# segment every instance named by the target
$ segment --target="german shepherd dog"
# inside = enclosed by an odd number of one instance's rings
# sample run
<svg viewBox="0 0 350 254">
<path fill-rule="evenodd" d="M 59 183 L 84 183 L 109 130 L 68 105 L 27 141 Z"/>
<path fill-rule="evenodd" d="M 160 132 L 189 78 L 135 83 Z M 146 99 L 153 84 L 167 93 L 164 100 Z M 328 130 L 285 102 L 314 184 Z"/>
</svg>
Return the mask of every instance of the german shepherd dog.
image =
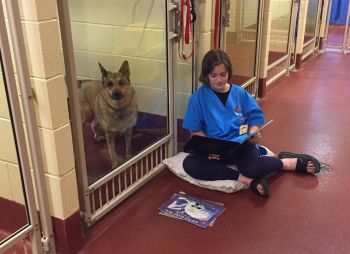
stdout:
<svg viewBox="0 0 350 254">
<path fill-rule="evenodd" d="M 131 85 L 130 80 L 130 71 L 128 62 L 124 61 L 120 68 L 119 72 L 115 73 L 106 70 L 101 63 L 98 63 L 102 76 L 101 80 L 83 80 L 78 82 L 79 90 L 79 96 L 81 116 L 82 123 L 93 118 L 91 125 L 93 131 L 96 139 L 100 140 L 105 138 L 97 133 L 98 124 L 104 130 L 110 157 L 113 169 L 118 165 L 118 160 L 115 148 L 115 135 L 125 135 L 126 158 L 131 158 L 131 145 L 133 128 L 137 120 L 137 100 L 135 91 Z"/>
</svg>

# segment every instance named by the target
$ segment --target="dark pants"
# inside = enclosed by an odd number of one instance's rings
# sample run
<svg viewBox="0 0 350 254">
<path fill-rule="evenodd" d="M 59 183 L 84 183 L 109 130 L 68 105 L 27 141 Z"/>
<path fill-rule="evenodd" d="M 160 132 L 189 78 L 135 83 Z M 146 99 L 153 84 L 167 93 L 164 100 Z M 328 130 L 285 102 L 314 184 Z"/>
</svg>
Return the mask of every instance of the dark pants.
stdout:
<svg viewBox="0 0 350 254">
<path fill-rule="evenodd" d="M 249 178 L 255 179 L 263 177 L 274 172 L 282 170 L 283 164 L 279 158 L 265 156 L 261 156 L 259 151 L 254 144 L 248 143 L 244 143 L 239 148 L 239 149 L 228 158 L 224 162 L 220 160 L 209 160 L 207 155 L 203 155 L 191 154 L 184 159 L 183 166 L 185 171 L 192 177 L 196 179 L 212 181 L 213 180 L 237 180 L 240 174 L 241 174 Z M 228 164 L 235 164 L 237 167 L 239 172 L 226 166 Z"/>
</svg>

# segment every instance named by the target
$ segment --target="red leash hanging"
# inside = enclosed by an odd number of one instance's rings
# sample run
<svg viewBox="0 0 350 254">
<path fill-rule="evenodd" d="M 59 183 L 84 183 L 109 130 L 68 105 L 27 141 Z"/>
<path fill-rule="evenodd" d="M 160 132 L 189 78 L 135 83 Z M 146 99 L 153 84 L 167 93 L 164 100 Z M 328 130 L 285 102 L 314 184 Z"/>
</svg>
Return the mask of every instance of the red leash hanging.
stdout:
<svg viewBox="0 0 350 254">
<path fill-rule="evenodd" d="M 214 25 L 214 49 L 217 49 L 218 47 L 218 41 L 219 27 L 220 11 L 220 0 L 216 0 L 215 7 Z"/>
<path fill-rule="evenodd" d="M 187 60 L 192 57 L 193 53 L 193 45 L 194 37 L 193 28 L 193 24 L 195 20 L 194 5 L 193 7 L 194 1 L 192 0 L 181 0 L 180 3 L 180 21 L 179 34 L 178 53 L 180 58 L 184 60 Z M 188 54 L 186 54 L 185 49 L 185 45 L 187 45 L 191 44 L 191 52 Z M 184 17 L 185 19 L 185 30 L 184 27 Z M 186 15 L 184 15 L 184 12 L 186 12 Z"/>
<path fill-rule="evenodd" d="M 184 40 L 186 44 L 189 44 L 190 40 L 189 42 L 190 33 L 192 32 L 191 21 L 191 12 L 190 14 L 191 5 L 189 0 L 187 0 L 186 3 L 187 4 L 186 9 L 186 22 L 185 33 Z"/>
</svg>

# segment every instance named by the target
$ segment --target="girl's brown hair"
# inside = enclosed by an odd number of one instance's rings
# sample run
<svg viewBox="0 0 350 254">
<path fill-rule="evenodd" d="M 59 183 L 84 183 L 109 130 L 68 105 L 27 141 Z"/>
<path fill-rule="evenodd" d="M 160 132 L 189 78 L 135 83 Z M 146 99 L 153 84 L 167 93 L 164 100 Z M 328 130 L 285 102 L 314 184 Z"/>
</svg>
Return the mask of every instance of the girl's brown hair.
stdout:
<svg viewBox="0 0 350 254">
<path fill-rule="evenodd" d="M 232 75 L 232 65 L 230 60 L 228 56 L 223 50 L 217 49 L 213 49 L 209 51 L 208 51 L 205 55 L 202 62 L 202 68 L 201 73 L 199 77 L 199 81 L 205 84 L 209 84 L 209 80 L 208 75 L 212 72 L 215 67 L 221 64 L 224 64 L 228 72 L 228 80 L 230 80 Z"/>
</svg>

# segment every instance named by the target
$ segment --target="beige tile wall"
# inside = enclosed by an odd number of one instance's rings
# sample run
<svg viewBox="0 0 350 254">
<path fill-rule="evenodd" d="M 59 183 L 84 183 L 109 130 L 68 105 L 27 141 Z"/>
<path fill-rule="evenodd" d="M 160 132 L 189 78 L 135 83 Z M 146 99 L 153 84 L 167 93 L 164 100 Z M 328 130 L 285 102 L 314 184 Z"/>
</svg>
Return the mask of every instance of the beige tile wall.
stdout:
<svg viewBox="0 0 350 254">
<path fill-rule="evenodd" d="M 51 212 L 53 216 L 63 219 L 68 217 L 79 209 L 76 180 L 66 181 L 67 176 L 75 176 L 75 170 L 71 131 L 69 121 L 66 86 L 64 80 L 64 68 L 62 51 L 60 41 L 59 25 L 57 18 L 57 7 L 55 1 L 35 0 L 22 1 L 22 13 L 24 34 L 26 43 L 32 86 L 34 91 L 42 154 L 44 160 L 45 178 L 49 196 Z"/>
<path fill-rule="evenodd" d="M 35 103 L 42 154 L 43 154 L 46 183 L 49 195 L 51 214 L 57 218 L 64 219 L 70 216 L 79 209 L 71 131 L 69 121 L 66 86 L 64 79 L 64 69 L 59 30 L 56 1 L 38 0 L 19 1 L 28 60 L 31 82 L 35 98 Z M 14 146 L 11 142 L 10 135 L 6 135 L 6 142 L 9 148 L 0 150 L 0 196 L 8 198 L 17 202 L 23 202 L 23 196 L 21 196 L 21 186 L 19 182 L 18 164 L 16 158 L 13 154 Z M 0 98 L 0 133 L 11 132 L 11 127 L 8 118 L 4 113 L 4 104 Z"/>
</svg>

